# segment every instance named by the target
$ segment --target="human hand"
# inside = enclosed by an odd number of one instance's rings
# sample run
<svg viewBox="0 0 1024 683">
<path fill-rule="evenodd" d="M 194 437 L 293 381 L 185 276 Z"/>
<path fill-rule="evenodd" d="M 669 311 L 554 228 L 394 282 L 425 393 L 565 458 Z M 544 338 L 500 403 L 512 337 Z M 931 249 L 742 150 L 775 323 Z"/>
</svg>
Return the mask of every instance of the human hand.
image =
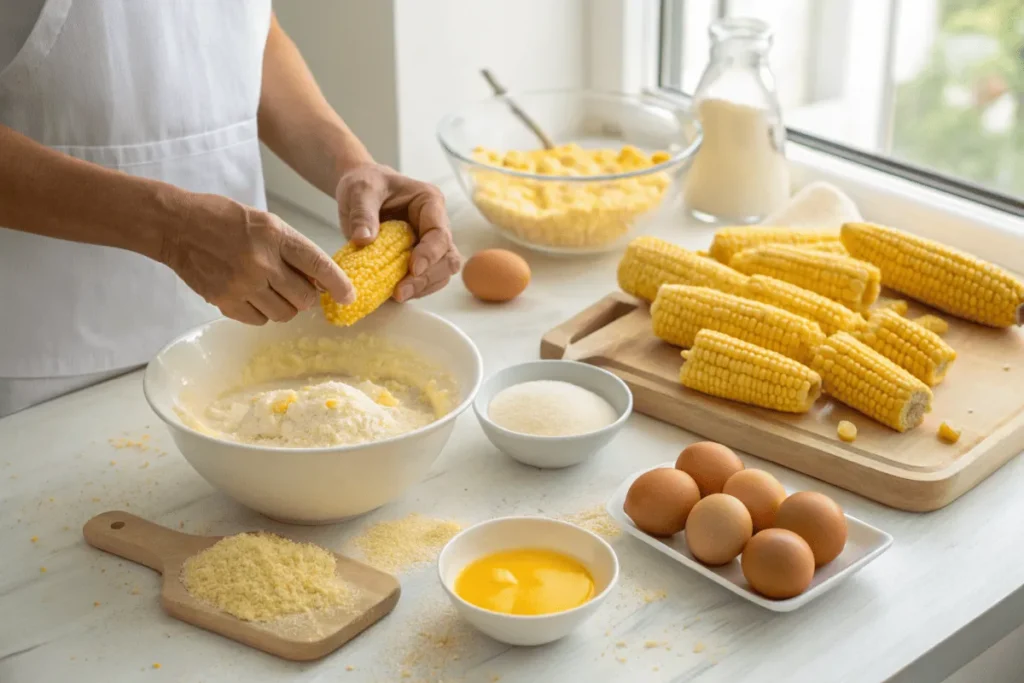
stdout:
<svg viewBox="0 0 1024 683">
<path fill-rule="evenodd" d="M 191 194 L 186 220 L 164 242 L 161 258 L 187 284 L 208 302 L 218 307 L 225 316 L 248 324 L 261 325 L 270 320 L 281 322 L 290 320 L 300 311 L 311 307 L 318 302 L 317 285 L 329 292 L 338 302 L 347 304 L 355 300 L 354 287 L 343 271 L 317 246 L 273 214 L 250 208 L 219 195 Z"/>
<path fill-rule="evenodd" d="M 452 239 L 443 195 L 435 186 L 406 177 L 385 166 L 376 164 L 364 164 L 347 171 L 339 180 L 336 191 L 341 229 L 347 238 L 360 245 L 370 244 L 377 237 L 381 220 L 406 220 L 417 232 L 419 240 L 413 251 L 410 263 L 410 272 L 397 286 L 394 297 L 398 302 L 428 295 L 443 288 L 461 267 L 462 259 Z"/>
</svg>

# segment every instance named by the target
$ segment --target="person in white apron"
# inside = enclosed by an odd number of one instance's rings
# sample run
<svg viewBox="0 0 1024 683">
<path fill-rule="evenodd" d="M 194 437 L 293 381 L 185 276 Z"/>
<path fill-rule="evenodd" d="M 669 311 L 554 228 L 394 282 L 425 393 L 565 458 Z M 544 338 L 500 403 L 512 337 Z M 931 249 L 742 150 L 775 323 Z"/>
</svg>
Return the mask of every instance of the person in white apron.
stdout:
<svg viewBox="0 0 1024 683">
<path fill-rule="evenodd" d="M 259 146 L 261 139 L 307 180 L 338 200 L 342 232 L 360 244 L 375 239 L 381 217 L 409 219 L 421 234 L 408 275 L 395 292 L 400 301 L 441 289 L 461 266 L 439 190 L 378 165 L 323 98 L 298 51 L 273 17 L 269 0 L 0 0 L 0 367 L 0 417 L 145 363 L 171 338 L 220 314 L 251 324 L 286 320 L 317 302 L 316 284 L 344 302 L 355 296 L 350 282 L 326 254 L 266 209 Z"/>
</svg>

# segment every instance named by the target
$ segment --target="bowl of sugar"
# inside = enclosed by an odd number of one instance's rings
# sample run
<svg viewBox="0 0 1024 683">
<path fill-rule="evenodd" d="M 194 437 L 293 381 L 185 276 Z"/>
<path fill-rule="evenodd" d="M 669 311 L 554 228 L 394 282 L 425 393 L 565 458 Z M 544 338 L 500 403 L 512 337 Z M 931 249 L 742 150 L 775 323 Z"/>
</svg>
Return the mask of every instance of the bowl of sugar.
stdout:
<svg viewBox="0 0 1024 683">
<path fill-rule="evenodd" d="M 580 463 L 598 452 L 611 441 L 625 423 L 632 411 L 633 399 L 628 386 L 612 373 L 597 367 L 574 361 L 544 360 L 514 365 L 497 372 L 484 382 L 473 403 L 474 412 L 486 435 L 495 447 L 521 463 L 540 468 L 563 468 Z"/>
</svg>

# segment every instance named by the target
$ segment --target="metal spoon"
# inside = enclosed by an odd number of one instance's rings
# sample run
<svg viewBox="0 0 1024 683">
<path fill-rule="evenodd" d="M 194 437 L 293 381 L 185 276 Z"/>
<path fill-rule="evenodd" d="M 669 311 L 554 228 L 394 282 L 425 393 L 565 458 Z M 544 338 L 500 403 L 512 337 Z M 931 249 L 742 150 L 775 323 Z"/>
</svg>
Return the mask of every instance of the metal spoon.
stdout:
<svg viewBox="0 0 1024 683">
<path fill-rule="evenodd" d="M 513 114 L 525 124 L 539 140 L 545 149 L 553 149 L 555 145 L 548 136 L 535 121 L 516 104 L 507 94 L 507 90 L 502 86 L 488 69 L 482 69 L 481 74 L 488 83 L 496 96 L 503 99 Z"/>
</svg>

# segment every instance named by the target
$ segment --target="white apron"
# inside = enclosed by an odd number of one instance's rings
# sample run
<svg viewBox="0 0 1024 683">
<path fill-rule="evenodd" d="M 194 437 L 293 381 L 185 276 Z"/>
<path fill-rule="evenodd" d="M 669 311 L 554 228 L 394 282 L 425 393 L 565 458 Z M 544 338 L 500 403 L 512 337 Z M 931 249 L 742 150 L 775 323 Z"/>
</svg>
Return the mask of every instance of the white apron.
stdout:
<svg viewBox="0 0 1024 683">
<path fill-rule="evenodd" d="M 256 119 L 260 92 L 263 54 L 270 21 L 270 0 L 47 0 L 37 23 L 14 60 L 0 72 L 0 122 L 41 143 L 75 157 L 134 175 L 165 181 L 193 191 L 221 194 L 263 210 L 265 201 Z M 66 242 L 0 228 L 0 379 L 51 378 L 68 378 L 69 386 L 82 377 L 143 364 L 172 337 L 219 314 L 164 266 L 127 251 Z"/>
</svg>

